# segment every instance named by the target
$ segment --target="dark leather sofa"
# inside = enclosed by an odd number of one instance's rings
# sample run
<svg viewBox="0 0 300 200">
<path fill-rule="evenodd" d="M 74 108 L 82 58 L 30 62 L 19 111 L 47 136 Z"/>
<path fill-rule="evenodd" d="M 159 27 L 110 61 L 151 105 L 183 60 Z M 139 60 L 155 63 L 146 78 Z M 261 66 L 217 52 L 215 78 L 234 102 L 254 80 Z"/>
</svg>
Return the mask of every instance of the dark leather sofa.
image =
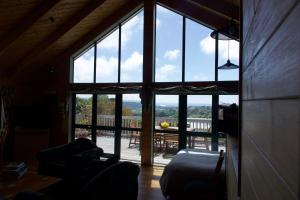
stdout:
<svg viewBox="0 0 300 200">
<path fill-rule="evenodd" d="M 55 200 L 72 199 L 77 200 L 81 199 L 92 200 L 105 200 L 116 199 L 137 200 L 138 194 L 138 177 L 140 169 L 138 165 L 130 162 L 119 162 L 108 167 L 89 180 L 85 185 L 78 190 L 72 188 L 73 185 L 65 185 L 65 187 L 61 187 L 57 190 L 49 194 L 44 194 L 32 192 L 22 192 L 17 195 L 14 200 Z"/>
<path fill-rule="evenodd" d="M 80 138 L 68 144 L 53 147 L 42 151 L 37 154 L 38 166 L 38 170 L 39 174 L 44 175 L 57 177 L 65 179 L 78 179 L 81 181 L 84 179 L 88 179 L 98 173 L 102 170 L 111 165 L 118 162 L 118 156 L 112 156 L 105 161 L 101 161 L 99 158 L 104 154 L 103 150 L 101 148 L 97 147 L 95 143 L 88 139 Z"/>
</svg>

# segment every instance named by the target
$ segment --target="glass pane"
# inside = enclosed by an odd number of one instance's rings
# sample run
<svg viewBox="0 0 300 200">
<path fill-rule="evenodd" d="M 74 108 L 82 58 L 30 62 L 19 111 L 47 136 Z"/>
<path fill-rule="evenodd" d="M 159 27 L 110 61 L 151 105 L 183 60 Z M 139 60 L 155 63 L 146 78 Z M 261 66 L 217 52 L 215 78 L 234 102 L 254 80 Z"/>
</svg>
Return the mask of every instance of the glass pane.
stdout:
<svg viewBox="0 0 300 200">
<path fill-rule="evenodd" d="M 91 140 L 91 131 L 90 129 L 76 128 L 75 129 L 75 139 L 82 138 L 86 138 Z"/>
<path fill-rule="evenodd" d="M 93 47 L 89 49 L 84 53 L 74 60 L 74 73 L 73 82 L 76 83 L 93 83 L 94 81 L 94 47 Z"/>
<path fill-rule="evenodd" d="M 188 135 L 187 138 L 187 148 L 200 149 L 207 150 L 211 150 L 211 139 L 209 137 L 205 137 L 195 136 Z"/>
<path fill-rule="evenodd" d="M 140 99 L 139 94 L 123 94 L 122 114 L 122 127 L 137 128 L 141 128 L 142 112 L 142 105 Z"/>
<path fill-rule="evenodd" d="M 210 95 L 188 95 L 187 98 L 187 126 L 193 130 L 193 131 L 200 132 L 211 132 L 211 128 L 212 110 L 212 96 Z"/>
<path fill-rule="evenodd" d="M 161 6 L 157 5 L 156 31 L 156 47 L 155 82 L 175 82 L 182 81 L 182 27 L 183 17 Z"/>
<path fill-rule="evenodd" d="M 186 34 L 185 65 L 185 70 L 186 68 L 185 79 L 187 81 L 214 81 L 215 75 L 214 77 L 215 61 L 215 40 L 209 36 L 212 30 L 200 24 L 186 18 Z"/>
<path fill-rule="evenodd" d="M 239 102 L 238 95 L 219 95 L 219 105 L 230 105 L 234 103 L 235 103 L 237 106 Z"/>
<path fill-rule="evenodd" d="M 238 95 L 220 95 L 219 98 L 219 122 L 218 126 L 219 132 L 225 133 L 228 134 L 233 137 L 238 137 Z M 226 147 L 225 138 L 219 138 L 219 151 L 222 150 L 226 150 Z"/>
<path fill-rule="evenodd" d="M 239 65 L 239 42 L 238 42 L 234 40 L 224 41 L 226 40 L 220 40 L 219 43 L 219 56 L 218 65 L 220 66 L 226 63 L 229 57 L 231 63 L 238 65 Z M 223 81 L 238 80 L 239 78 L 239 69 L 233 69 L 223 70 L 219 69 L 218 72 L 218 79 L 219 81 Z M 228 45 L 229 47 L 229 53 L 228 50 Z"/>
<path fill-rule="evenodd" d="M 115 95 L 97 95 L 97 125 L 102 126 L 115 126 Z"/>
<path fill-rule="evenodd" d="M 97 44 L 97 50 L 96 71 L 96 82 L 99 83 L 113 83 L 118 82 L 118 59 L 119 33 L 119 29 L 116 29 Z"/>
<path fill-rule="evenodd" d="M 75 116 L 75 124 L 87 125 L 91 125 L 92 123 L 92 95 L 88 94 L 77 94 L 76 97 Z"/>
<path fill-rule="evenodd" d="M 123 94 L 122 113 L 122 127 L 133 128 L 141 128 L 142 116 L 142 107 L 141 102 L 139 96 L 139 94 Z M 140 131 L 136 130 L 123 130 L 122 132 L 121 143 L 121 159 L 140 161 L 141 161 L 140 148 Z"/>
<path fill-rule="evenodd" d="M 139 161 L 141 161 L 140 148 L 140 134 L 141 132 L 137 130 L 124 130 L 122 131 L 121 142 L 121 159 Z"/>
<path fill-rule="evenodd" d="M 172 157 L 177 153 L 178 149 L 179 142 L 178 137 L 178 115 L 179 95 L 156 95 L 155 114 L 155 128 L 156 132 L 154 134 L 154 163 L 165 164 L 169 163 Z M 175 132 L 170 134 L 169 131 Z M 163 131 L 165 130 L 169 133 Z M 167 124 L 167 126 L 164 125 Z"/>
<path fill-rule="evenodd" d="M 142 82 L 143 59 L 143 10 L 141 12 L 122 25 L 121 30 L 121 75 L 120 73 L 121 78 L 121 82 Z"/>
<path fill-rule="evenodd" d="M 114 131 L 106 130 L 96 130 L 96 137 L 97 135 L 96 142 L 97 146 L 103 149 L 104 153 L 114 154 L 114 147 L 115 135 Z"/>
</svg>

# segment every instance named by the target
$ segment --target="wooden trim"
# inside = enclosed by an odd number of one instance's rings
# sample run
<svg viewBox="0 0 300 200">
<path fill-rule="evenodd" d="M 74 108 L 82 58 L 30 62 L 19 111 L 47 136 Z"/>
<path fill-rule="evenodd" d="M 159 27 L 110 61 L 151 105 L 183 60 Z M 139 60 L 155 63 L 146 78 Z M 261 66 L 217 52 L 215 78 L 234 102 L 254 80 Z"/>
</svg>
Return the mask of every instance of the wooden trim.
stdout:
<svg viewBox="0 0 300 200">
<path fill-rule="evenodd" d="M 229 19 L 233 19 L 237 22 L 239 22 L 239 7 L 231 3 L 219 0 L 187 0 L 188 2 L 192 2 L 191 3 L 209 10 L 210 11 L 217 14 L 221 16 L 223 16 Z"/>
<path fill-rule="evenodd" d="M 198 7 L 193 4 L 192 3 L 185 0 L 158 0 L 159 3 L 166 7 L 175 11 L 182 15 L 186 16 L 208 27 L 213 29 L 217 29 L 223 27 L 230 22 L 230 19 L 216 14 L 210 11 L 205 8 L 198 6 Z"/>
<path fill-rule="evenodd" d="M 144 2 L 144 42 L 143 73 L 143 78 L 142 101 L 142 109 L 143 107 L 142 118 L 141 149 L 141 161 L 143 165 L 152 165 L 153 161 L 153 113 L 153 95 L 151 86 L 153 81 L 154 58 L 155 40 L 155 0 L 149 0 Z"/>
<path fill-rule="evenodd" d="M 7 32 L 4 36 L 2 36 L 0 43 L 0 55 L 17 39 L 25 32 L 38 20 L 46 13 L 56 5 L 59 1 L 60 0 L 49 0 L 47 1 L 43 1 L 26 16 L 22 18 L 20 22 L 13 26 L 11 30 Z"/>
</svg>

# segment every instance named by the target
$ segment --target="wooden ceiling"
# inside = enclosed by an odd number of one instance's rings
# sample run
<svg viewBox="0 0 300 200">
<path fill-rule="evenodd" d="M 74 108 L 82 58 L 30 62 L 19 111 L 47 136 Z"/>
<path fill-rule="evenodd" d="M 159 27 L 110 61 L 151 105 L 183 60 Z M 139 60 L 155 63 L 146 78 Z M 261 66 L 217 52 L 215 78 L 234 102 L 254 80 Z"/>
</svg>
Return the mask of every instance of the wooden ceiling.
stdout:
<svg viewBox="0 0 300 200">
<path fill-rule="evenodd" d="M 142 7 L 144 0 L 46 0 L 11 0 L 7 1 L 0 1 L 0 72 L 2 76 L 12 76 L 19 73 L 28 72 L 34 72 L 31 70 L 43 67 L 48 67 L 54 62 L 58 62 L 64 57 L 70 56 L 79 49 L 117 23 L 124 19 L 132 11 Z M 158 3 L 175 10 L 200 22 L 212 28 L 220 28 L 227 24 L 233 18 L 237 23 L 239 20 L 239 0 L 158 0 Z"/>
</svg>

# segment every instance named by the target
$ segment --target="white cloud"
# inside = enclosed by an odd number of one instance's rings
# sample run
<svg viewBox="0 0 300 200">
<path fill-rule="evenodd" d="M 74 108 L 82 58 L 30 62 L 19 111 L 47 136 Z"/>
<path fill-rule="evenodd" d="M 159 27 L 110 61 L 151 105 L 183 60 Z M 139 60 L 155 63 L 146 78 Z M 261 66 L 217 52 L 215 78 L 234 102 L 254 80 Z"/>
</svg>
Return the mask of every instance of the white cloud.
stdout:
<svg viewBox="0 0 300 200">
<path fill-rule="evenodd" d="M 200 43 L 200 47 L 201 51 L 207 54 L 213 54 L 215 51 L 215 40 L 213 39 L 209 36 L 207 36 L 207 37 L 201 40 Z M 238 42 L 234 40 L 230 40 L 229 43 L 229 49 L 230 55 L 229 53 L 229 58 L 235 61 L 237 61 L 239 57 L 239 44 Z M 222 58 L 227 60 L 228 56 L 227 52 L 228 50 L 228 41 L 225 41 L 219 40 L 219 56 L 223 57 Z"/>
<path fill-rule="evenodd" d="M 200 47 L 203 52 L 207 54 L 211 54 L 215 52 L 215 40 L 213 39 L 209 36 L 207 36 L 207 37 L 201 40 L 200 43 Z"/>
<path fill-rule="evenodd" d="M 128 21 L 122 26 L 121 35 L 122 48 L 123 47 L 131 40 L 134 33 L 135 32 L 143 29 L 143 17 L 139 15 L 136 15 Z M 99 47 L 102 49 L 110 49 L 112 48 L 117 49 L 118 47 L 119 33 L 119 29 L 117 29 L 109 35 L 103 40 L 100 42 Z"/>
<path fill-rule="evenodd" d="M 92 56 L 90 57 L 81 56 L 74 61 L 74 82 L 77 83 L 82 83 L 93 82 L 93 72 L 94 60 Z"/>
<path fill-rule="evenodd" d="M 157 68 L 155 80 L 158 81 L 163 81 L 161 82 L 168 81 L 169 81 L 171 77 L 175 77 L 173 75 L 175 74 L 177 70 L 176 71 L 176 66 L 174 65 L 167 64 L 161 67 Z M 171 75 L 173 76 L 170 76 Z"/>
<path fill-rule="evenodd" d="M 138 31 L 143 29 L 143 17 L 136 15 L 136 16 L 132 18 L 122 26 L 122 33 L 121 37 L 122 47 L 126 46 L 126 45 L 128 42 L 132 37 L 135 31 Z"/>
<path fill-rule="evenodd" d="M 97 81 L 99 81 L 99 79 L 102 83 L 105 80 L 110 79 L 111 81 L 111 79 L 115 80 L 116 78 L 111 76 L 117 76 L 118 61 L 117 57 L 108 57 L 102 56 L 97 58 L 97 68 L 96 73 Z"/>
<path fill-rule="evenodd" d="M 165 52 L 164 57 L 170 60 L 174 60 L 178 58 L 180 51 L 179 49 L 175 49 L 173 50 L 169 50 Z"/>
<path fill-rule="evenodd" d="M 161 23 L 162 23 L 160 19 L 158 18 L 156 18 L 156 29 L 159 29 L 161 27 Z"/>
<path fill-rule="evenodd" d="M 113 48 L 117 49 L 118 47 L 118 42 L 119 30 L 117 29 L 100 42 L 99 45 L 100 49 L 109 49 Z"/>
<path fill-rule="evenodd" d="M 142 68 L 143 60 L 143 55 L 141 55 L 138 51 L 137 53 L 136 51 L 132 53 L 130 57 L 123 62 L 121 63 L 122 73 L 124 69 L 125 72 L 126 71 L 130 71 L 140 69 Z"/>
</svg>

